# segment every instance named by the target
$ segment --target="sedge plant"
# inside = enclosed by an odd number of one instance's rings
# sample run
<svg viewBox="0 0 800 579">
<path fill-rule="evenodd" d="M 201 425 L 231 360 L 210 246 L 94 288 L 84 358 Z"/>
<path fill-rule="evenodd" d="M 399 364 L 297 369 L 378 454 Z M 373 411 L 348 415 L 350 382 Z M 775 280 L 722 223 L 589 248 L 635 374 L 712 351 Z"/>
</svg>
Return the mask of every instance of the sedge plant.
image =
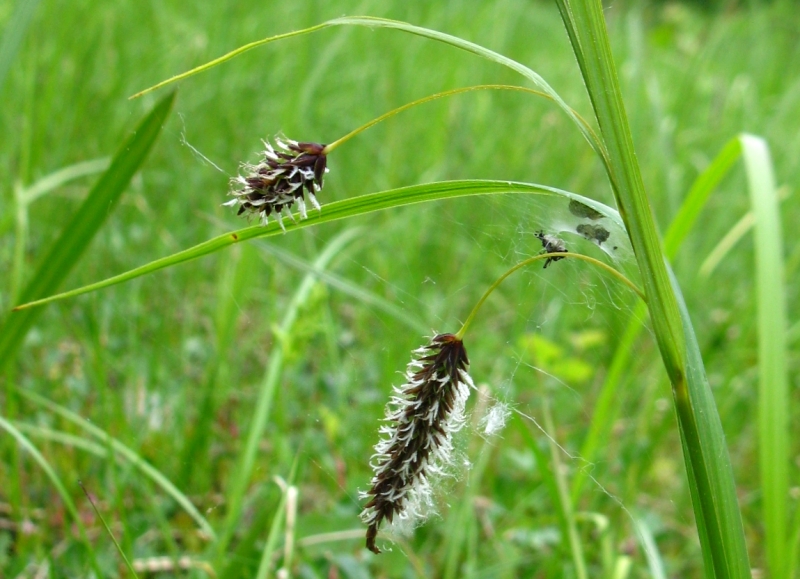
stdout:
<svg viewBox="0 0 800 579">
<path fill-rule="evenodd" d="M 230 204 L 241 214 L 254 215 L 260 223 L 226 234 L 106 280 L 19 306 L 18 311 L 110 286 L 215 252 L 243 241 L 288 233 L 328 222 L 407 205 L 474 195 L 525 194 L 556 196 L 601 215 L 627 234 L 636 260 L 641 290 L 614 268 L 601 262 L 596 263 L 629 284 L 645 301 L 658 347 L 670 381 L 706 573 L 709 577 L 742 578 L 751 576 L 730 462 L 717 409 L 707 381 L 690 317 L 661 245 L 635 153 L 599 0 L 556 0 L 592 105 L 594 122 L 583 120 L 536 72 L 504 56 L 463 39 L 402 22 L 370 17 L 342 17 L 316 26 L 250 43 L 206 64 L 158 84 L 133 96 L 140 96 L 162 86 L 205 71 L 256 47 L 334 26 L 361 26 L 399 30 L 449 45 L 514 70 L 537 88 L 498 86 L 457 89 L 450 93 L 484 88 L 524 90 L 550 99 L 572 120 L 604 166 L 619 212 L 592 200 L 548 186 L 526 183 L 471 180 L 421 184 L 328 203 L 320 195 L 333 151 L 376 123 L 409 107 L 450 94 L 435 95 L 389 113 L 329 144 L 278 138 L 274 144 L 267 142 L 260 161 L 242 166 L 243 174 L 233 178 Z M 472 385 L 463 337 L 476 311 L 503 278 L 533 261 L 543 260 L 546 266 L 564 258 L 593 259 L 569 252 L 551 233 L 539 232 L 544 253 L 521 262 L 491 286 L 457 334 L 438 334 L 415 354 L 406 374 L 407 381 L 393 399 L 384 438 L 376 448 L 375 473 L 362 517 L 367 526 L 367 547 L 377 552 L 376 536 L 383 522 L 412 515 L 428 498 L 424 482 L 449 458 L 449 434 L 463 422 L 463 407 Z M 579 233 L 601 245 L 609 236 L 608 229 L 587 223 Z M 228 537 L 238 513 L 231 513 L 224 536 Z M 247 455 L 243 468 L 252 469 L 252 455 Z M 39 298 L 30 291 L 22 297 Z M 295 222 L 294 208 L 301 219 Z"/>
</svg>

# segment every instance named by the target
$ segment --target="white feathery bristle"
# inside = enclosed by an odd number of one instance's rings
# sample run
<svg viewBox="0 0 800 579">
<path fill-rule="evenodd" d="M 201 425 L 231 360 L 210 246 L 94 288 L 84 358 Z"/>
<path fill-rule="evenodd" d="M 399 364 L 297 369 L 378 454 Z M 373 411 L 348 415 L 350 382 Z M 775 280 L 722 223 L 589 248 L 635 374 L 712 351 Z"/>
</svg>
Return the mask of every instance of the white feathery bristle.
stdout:
<svg viewBox="0 0 800 579">
<path fill-rule="evenodd" d="M 305 203 L 302 197 L 298 197 L 297 200 L 298 209 L 302 219 L 307 219 L 307 213 Z"/>
<path fill-rule="evenodd" d="M 286 229 L 283 222 L 282 216 L 280 211 L 276 211 L 275 214 L 277 220 L 280 226 L 284 233 L 286 232 Z"/>
<path fill-rule="evenodd" d="M 507 420 L 511 413 L 507 404 L 501 402 L 497 402 L 487 411 L 485 415 L 480 421 L 479 425 L 483 430 L 483 436 L 493 436 L 499 433 L 505 427 Z"/>
</svg>

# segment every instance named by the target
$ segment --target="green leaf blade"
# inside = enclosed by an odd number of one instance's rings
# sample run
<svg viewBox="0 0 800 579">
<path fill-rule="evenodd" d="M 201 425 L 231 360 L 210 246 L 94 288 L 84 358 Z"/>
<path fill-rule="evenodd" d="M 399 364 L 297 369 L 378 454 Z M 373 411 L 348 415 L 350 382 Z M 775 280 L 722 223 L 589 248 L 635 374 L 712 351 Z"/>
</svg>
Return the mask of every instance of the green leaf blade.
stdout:
<svg viewBox="0 0 800 579">
<path fill-rule="evenodd" d="M 787 371 L 786 302 L 781 224 L 778 198 L 769 150 L 766 142 L 758 137 L 746 134 L 740 136 L 755 224 L 755 272 L 757 295 L 758 355 L 759 381 L 758 408 L 759 457 L 768 568 L 772 577 L 787 577 L 789 558 L 787 531 L 788 464 L 790 459 L 789 430 L 789 397 Z"/>
<path fill-rule="evenodd" d="M 621 219 L 616 211 L 593 200 L 559 189 L 542 185 L 507 181 L 474 180 L 440 182 L 417 185 L 368 194 L 331 203 L 323 207 L 321 212 L 311 212 L 307 219 L 294 223 L 284 223 L 287 233 L 321 224 L 392 208 L 454 198 L 484 195 L 507 194 L 532 194 L 561 196 L 567 199 L 576 199 L 602 212 L 618 226 L 622 227 Z M 215 252 L 232 245 L 250 239 L 271 237 L 284 233 L 276 221 L 266 226 L 254 226 L 221 235 L 169 256 L 154 261 L 129 271 L 96 283 L 21 305 L 16 308 L 21 310 L 99 290 L 143 276 L 165 268 L 184 263 Z"/>
<path fill-rule="evenodd" d="M 685 331 L 687 369 L 685 383 L 673 385 L 679 425 L 693 502 L 704 552 L 705 569 L 713 568 L 716 578 L 750 579 L 751 572 L 732 469 L 720 418 L 706 375 L 701 353 L 681 291 L 672 272 L 668 269 L 673 285 Z"/>
<path fill-rule="evenodd" d="M 558 0 L 563 21 L 568 31 L 600 129 L 601 137 L 608 152 L 608 170 L 617 203 L 626 225 L 641 273 L 656 340 L 672 386 L 687 470 L 706 569 L 719 579 L 746 579 L 751 575 L 732 471 L 720 419 L 706 377 L 691 321 L 682 299 L 679 286 L 671 273 L 662 248 L 636 156 L 608 35 L 602 3 L 598 0 Z"/>
<path fill-rule="evenodd" d="M 619 390 L 622 385 L 634 351 L 634 345 L 644 327 L 642 322 L 646 317 L 646 303 L 638 303 L 620 340 L 603 382 L 600 396 L 596 402 L 589 430 L 582 445 L 580 455 L 589 462 L 595 461 L 596 452 L 607 439 L 617 415 Z M 697 176 L 676 215 L 670 224 L 664 238 L 664 248 L 666 256 L 671 259 L 675 256 L 683 241 L 695 225 L 700 214 L 714 190 L 728 173 L 741 154 L 741 148 L 738 137 L 728 142 L 704 171 Z M 588 472 L 580 471 L 575 474 L 572 490 L 573 500 L 577 501 L 584 484 L 588 479 Z"/>
<path fill-rule="evenodd" d="M 76 264 L 117 203 L 133 176 L 142 164 L 157 138 L 174 100 L 174 92 L 160 101 L 139 125 L 132 136 L 125 141 L 114 158 L 108 170 L 104 173 L 43 258 L 28 284 L 21 293 L 21 301 L 35 300 L 56 290 Z M 0 368 L 4 367 L 14 355 L 40 311 L 34 310 L 12 314 L 7 318 L 0 333 Z"/>
<path fill-rule="evenodd" d="M 734 138 L 727 143 L 710 164 L 697 178 L 693 183 L 677 214 L 671 223 L 664 237 L 664 246 L 666 255 L 672 260 L 681 244 L 697 221 L 700 213 L 705 206 L 711 194 L 730 170 L 741 154 L 741 146 L 738 138 Z"/>
</svg>

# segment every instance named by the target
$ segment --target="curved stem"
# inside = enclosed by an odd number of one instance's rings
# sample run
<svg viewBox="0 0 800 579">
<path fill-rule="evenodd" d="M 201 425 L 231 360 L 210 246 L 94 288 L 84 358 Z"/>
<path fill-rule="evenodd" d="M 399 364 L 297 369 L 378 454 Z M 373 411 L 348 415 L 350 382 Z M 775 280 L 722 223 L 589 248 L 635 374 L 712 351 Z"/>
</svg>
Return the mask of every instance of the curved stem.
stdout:
<svg viewBox="0 0 800 579">
<path fill-rule="evenodd" d="M 176 75 L 158 83 L 129 97 L 129 100 L 133 100 L 158 89 L 166 85 L 186 78 L 202 72 L 230 60 L 243 53 L 260 46 L 276 41 L 306 34 L 332 26 L 333 24 L 329 22 L 323 22 L 323 23 L 304 29 L 276 35 L 271 37 L 248 43 L 217 58 L 183 73 Z"/>
<path fill-rule="evenodd" d="M 419 105 L 442 98 L 468 92 L 480 90 L 506 90 L 530 93 L 553 101 L 553 97 L 545 92 L 520 86 L 510 85 L 488 84 L 490 85 L 477 85 L 449 90 L 427 96 L 398 107 L 380 116 L 357 128 L 335 141 L 325 146 L 322 153 L 326 155 L 338 147 L 369 128 L 404 111 Z M 593 133 L 591 126 L 577 112 L 572 111 L 587 130 Z"/>
<path fill-rule="evenodd" d="M 456 335 L 457 339 L 462 339 L 476 314 L 481 307 L 495 289 L 507 278 L 518 270 L 532 263 L 545 259 L 556 257 L 562 257 L 583 260 L 607 271 L 630 288 L 646 303 L 647 299 L 643 291 L 624 275 L 609 265 L 594 258 L 581 254 L 565 252 L 553 252 L 540 254 L 524 260 L 516 264 L 499 277 L 485 292 L 473 308 L 463 325 Z"/>
</svg>

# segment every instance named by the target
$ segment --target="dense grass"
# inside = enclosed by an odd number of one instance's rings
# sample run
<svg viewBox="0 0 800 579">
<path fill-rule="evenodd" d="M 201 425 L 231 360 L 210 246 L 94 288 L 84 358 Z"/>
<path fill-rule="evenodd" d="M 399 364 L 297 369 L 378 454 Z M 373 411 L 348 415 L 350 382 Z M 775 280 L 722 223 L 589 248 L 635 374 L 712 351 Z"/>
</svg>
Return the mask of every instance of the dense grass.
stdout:
<svg viewBox="0 0 800 579">
<path fill-rule="evenodd" d="M 129 558 L 192 556 L 228 577 L 255 576 L 272 527 L 278 567 L 284 540 L 277 475 L 298 488 L 294 572 L 304 576 L 424 576 L 573 576 L 582 559 L 590 575 L 656 576 L 640 545 L 651 536 L 669 576 L 698 576 L 702 565 L 666 377 L 651 336 L 637 339 L 603 443 L 590 465 L 579 456 L 603 379 L 636 302 L 592 270 L 567 261 L 514 276 L 487 304 L 469 340 L 473 377 L 530 418 L 514 415 L 499 439 L 461 441 L 474 467 L 442 492 L 442 515 L 377 559 L 364 551 L 356 492 L 369 482 L 368 460 L 387 393 L 426 328 L 453 332 L 486 286 L 512 263 L 538 249 L 532 232 L 548 222 L 549 205 L 512 196 L 498 200 L 466 199 L 388 212 L 251 244 L 45 310 L 3 379 L 2 415 L 35 444 L 82 513 L 92 557 L 46 472 L 12 436 L 0 437 L 0 568 L 10 577 L 49 565 L 54 577 L 89 573 L 94 558 L 105 573 L 126 571 L 76 481 L 84 481 Z M 10 271 L 17 239 L 14 192 L 69 164 L 110 156 L 157 97 L 128 102 L 127 95 L 252 40 L 349 13 L 399 18 L 475 40 L 535 68 L 581 113 L 590 109 L 555 6 L 510 0 L 476 8 L 460 3 L 296 3 L 228 6 L 122 2 L 40 6 L 4 82 L 0 113 L 6 137 L 0 150 L 0 269 Z M 228 177 L 199 160 L 182 138 L 231 174 L 259 148 L 259 139 L 282 131 L 294 138 L 327 142 L 395 106 L 436 91 L 480 82 L 519 82 L 509 72 L 439 45 L 386 31 L 334 29 L 255 51 L 182 85 L 175 110 L 149 160 L 66 285 L 76 287 L 134 267 L 242 225 L 223 207 Z M 673 3 L 642 11 L 611 7 L 608 17 L 639 157 L 657 220 L 665 230 L 694 179 L 731 137 L 746 130 L 769 140 L 779 186 L 798 182 L 800 89 L 797 18 L 779 5 L 710 15 Z M 600 164 L 563 114 L 528 95 L 480 93 L 428 104 L 372 129 L 334 154 L 322 202 L 425 181 L 465 178 L 524 180 L 550 184 L 613 204 Z M 752 562 L 763 569 L 766 557 L 757 452 L 757 332 L 752 242 L 746 236 L 706 280 L 697 275 L 702 260 L 749 208 L 744 172 L 738 167 L 714 195 L 673 262 L 698 333 L 731 451 Z M 28 276 L 94 181 L 89 177 L 70 182 L 32 203 L 24 274 Z M 244 480 L 239 465 L 264 383 L 278 389 L 258 441 L 254 475 Z M 351 293 L 324 278 L 317 284 L 304 268 L 353 225 L 361 227 L 325 266 Z M 782 205 L 788 280 L 797 275 L 800 250 L 793 237 L 794 196 Z M 187 494 L 227 547 L 220 552 L 174 498 Z M 0 287 L 0 307 L 8 311 L 20 286 L 7 275 Z M 174 496 L 139 468 L 138 455 L 176 486 Z M 565 503 L 565 485 L 587 468 L 593 479 Z M 797 319 L 797 288 L 788 285 L 788 325 Z M 231 499 L 241 489 L 244 513 L 231 521 Z M 134 452 L 93 435 L 80 418 Z M 30 391 L 60 405 L 60 411 L 21 393 Z M 353 295 L 367 291 L 376 307 Z M 797 356 L 789 354 L 790 371 L 796 376 Z M 800 336 L 794 325 L 790 349 Z"/>
</svg>

